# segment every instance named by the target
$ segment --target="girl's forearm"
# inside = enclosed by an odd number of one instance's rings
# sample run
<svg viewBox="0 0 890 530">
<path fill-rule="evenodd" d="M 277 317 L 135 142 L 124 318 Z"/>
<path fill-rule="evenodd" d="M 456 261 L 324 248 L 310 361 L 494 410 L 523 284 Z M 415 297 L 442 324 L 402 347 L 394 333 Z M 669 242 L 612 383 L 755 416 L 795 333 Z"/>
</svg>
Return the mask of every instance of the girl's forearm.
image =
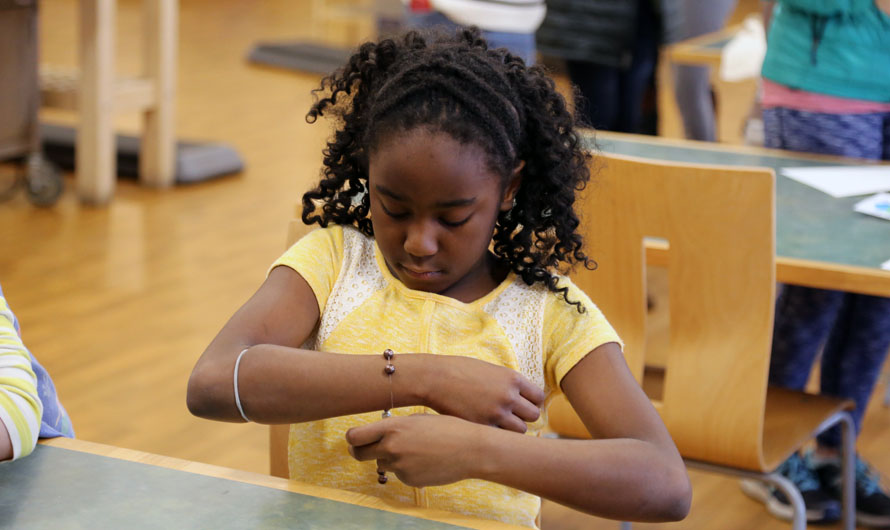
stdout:
<svg viewBox="0 0 890 530">
<path fill-rule="evenodd" d="M 581 440 L 553 439 L 521 435 L 506 431 L 481 427 L 490 430 L 486 435 L 474 437 L 478 458 L 472 459 L 477 467 L 469 473 L 474 477 L 499 483 L 534 494 L 587 513 L 608 518 L 639 521 L 671 521 L 683 519 L 688 512 L 691 499 L 691 487 L 682 461 L 672 448 L 663 449 L 650 442 L 633 439 Z"/>
<path fill-rule="evenodd" d="M 238 382 L 240 401 L 249 420 L 261 423 L 294 423 L 390 408 L 390 380 L 384 372 L 385 361 L 381 355 L 355 355 L 326 353 L 274 345 L 262 344 L 251 347 L 240 361 Z M 187 401 L 190 411 L 197 416 L 224 421 L 243 421 L 234 401 L 234 359 L 197 365 L 189 382 Z M 424 404 L 424 371 L 421 364 L 431 361 L 428 354 L 399 355 L 396 372 L 392 376 L 392 394 L 395 407 Z"/>
</svg>

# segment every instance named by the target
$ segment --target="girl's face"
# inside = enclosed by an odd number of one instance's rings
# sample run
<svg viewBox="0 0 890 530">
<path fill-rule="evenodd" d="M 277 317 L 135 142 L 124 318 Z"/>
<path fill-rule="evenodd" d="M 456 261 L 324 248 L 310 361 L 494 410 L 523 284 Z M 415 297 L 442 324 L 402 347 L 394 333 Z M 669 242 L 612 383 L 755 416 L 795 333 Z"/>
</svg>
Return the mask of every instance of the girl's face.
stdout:
<svg viewBox="0 0 890 530">
<path fill-rule="evenodd" d="M 492 261 L 488 250 L 498 212 L 509 210 L 519 182 L 516 176 L 503 191 L 500 176 L 488 169 L 486 153 L 475 145 L 461 144 L 445 133 L 419 128 L 386 139 L 369 157 L 369 184 L 371 216 L 376 241 L 391 273 L 411 289 L 441 294 L 466 302 L 479 298 L 494 288 Z"/>
</svg>

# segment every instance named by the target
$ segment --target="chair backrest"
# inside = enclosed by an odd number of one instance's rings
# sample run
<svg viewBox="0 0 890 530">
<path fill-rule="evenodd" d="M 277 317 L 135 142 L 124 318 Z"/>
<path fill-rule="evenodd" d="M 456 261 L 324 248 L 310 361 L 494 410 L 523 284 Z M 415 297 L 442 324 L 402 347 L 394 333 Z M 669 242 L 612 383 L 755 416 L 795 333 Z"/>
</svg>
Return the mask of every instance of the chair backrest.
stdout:
<svg viewBox="0 0 890 530">
<path fill-rule="evenodd" d="M 288 424 L 281 425 L 270 425 L 270 474 L 274 476 L 285 478 L 289 478 L 287 449 L 289 428 Z M 311 228 L 303 223 L 300 216 L 301 207 L 297 205 L 297 216 L 291 220 L 288 227 L 287 246 L 290 246 L 311 230 Z"/>
<path fill-rule="evenodd" d="M 760 471 L 763 467 L 762 439 L 774 305 L 775 281 L 774 175 L 771 169 L 688 165 L 600 154 L 594 158 L 591 183 L 579 199 L 583 233 L 589 254 L 599 266 L 593 272 L 577 267 L 572 279 L 593 299 L 625 341 L 625 357 L 635 377 L 642 383 L 645 365 L 647 301 L 646 262 L 657 262 L 668 268 L 669 340 L 661 400 L 652 399 L 684 458 Z M 560 433 L 558 409 L 569 405 L 562 397 L 551 406 L 551 426 Z"/>
</svg>

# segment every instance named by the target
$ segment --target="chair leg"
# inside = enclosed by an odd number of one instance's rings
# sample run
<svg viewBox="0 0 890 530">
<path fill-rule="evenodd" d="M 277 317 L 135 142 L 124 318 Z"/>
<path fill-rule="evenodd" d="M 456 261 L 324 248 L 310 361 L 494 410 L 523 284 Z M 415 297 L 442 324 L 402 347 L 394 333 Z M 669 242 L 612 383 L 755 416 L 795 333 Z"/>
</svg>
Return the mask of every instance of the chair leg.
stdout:
<svg viewBox="0 0 890 530">
<path fill-rule="evenodd" d="M 885 391 L 883 401 L 883 405 L 886 407 L 890 407 L 890 373 L 889 371 L 885 381 Z"/>
<path fill-rule="evenodd" d="M 842 451 L 841 460 L 842 482 L 842 527 L 846 530 L 855 530 L 856 524 L 855 515 L 855 428 L 852 417 L 844 411 L 840 420 L 842 436 Z"/>
<path fill-rule="evenodd" d="M 772 473 L 764 477 L 764 480 L 772 484 L 785 494 L 786 498 L 790 501 L 793 511 L 792 530 L 805 530 L 807 525 L 806 516 L 806 508 L 799 490 L 790 480 L 777 473 Z"/>
</svg>

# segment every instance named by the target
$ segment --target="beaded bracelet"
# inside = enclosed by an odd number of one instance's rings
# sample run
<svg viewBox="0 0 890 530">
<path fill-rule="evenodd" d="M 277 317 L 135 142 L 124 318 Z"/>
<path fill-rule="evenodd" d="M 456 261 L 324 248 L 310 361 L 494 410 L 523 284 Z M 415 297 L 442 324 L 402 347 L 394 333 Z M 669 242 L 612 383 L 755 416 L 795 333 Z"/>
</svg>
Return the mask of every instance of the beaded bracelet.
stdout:
<svg viewBox="0 0 890 530">
<path fill-rule="evenodd" d="M 392 375 L 395 371 L 395 367 L 392 361 L 394 357 L 394 352 L 388 348 L 383 351 L 383 356 L 386 361 L 386 364 L 384 368 L 384 374 L 389 378 L 390 400 L 390 407 L 383 410 L 382 415 L 383 418 L 388 418 L 392 416 L 392 410 L 394 407 L 394 397 L 392 383 Z M 378 468 L 378 482 L 381 484 L 386 484 L 388 479 L 385 471 Z"/>
<path fill-rule="evenodd" d="M 386 361 L 386 364 L 384 368 L 384 373 L 388 376 L 390 393 L 390 407 L 384 410 L 382 414 L 383 418 L 391 417 L 391 411 L 394 405 L 394 398 L 392 384 L 392 375 L 395 371 L 395 367 L 392 361 L 395 353 L 390 349 L 384 349 L 383 356 Z"/>
</svg>

